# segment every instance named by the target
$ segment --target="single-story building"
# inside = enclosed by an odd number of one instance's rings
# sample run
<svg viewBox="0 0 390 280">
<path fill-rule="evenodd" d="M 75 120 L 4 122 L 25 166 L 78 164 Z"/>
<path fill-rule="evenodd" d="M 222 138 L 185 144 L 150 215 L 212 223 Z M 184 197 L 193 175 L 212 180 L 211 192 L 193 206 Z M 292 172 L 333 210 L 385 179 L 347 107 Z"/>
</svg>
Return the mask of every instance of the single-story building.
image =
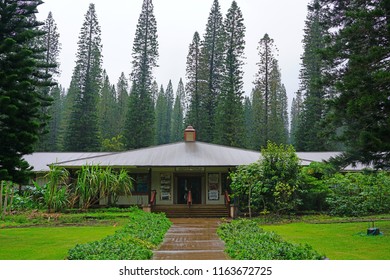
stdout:
<svg viewBox="0 0 390 280">
<path fill-rule="evenodd" d="M 184 134 L 184 141 L 176 143 L 114 153 L 35 153 L 25 157 L 37 175 L 37 179 L 49 171 L 49 165 L 54 164 L 73 170 L 79 169 L 84 165 L 96 165 L 128 170 L 134 180 L 134 190 L 131 196 L 123 196 L 119 198 L 118 205 L 146 205 L 153 204 L 154 209 L 167 212 L 171 211 L 171 216 L 181 208 L 188 209 L 189 203 L 193 209 L 203 209 L 203 216 L 205 211 L 212 215 L 220 216 L 227 211 L 226 206 L 228 199 L 226 192 L 228 188 L 228 173 L 238 166 L 253 163 L 259 160 L 261 155 L 259 151 L 254 151 L 212 144 L 196 141 L 196 132 L 192 127 L 188 127 Z M 312 161 L 320 162 L 338 154 L 334 152 L 319 152 L 315 153 L 297 153 L 302 165 L 309 165 Z M 100 204 L 105 205 L 108 201 L 101 199 Z M 350 166 L 347 170 L 357 170 Z"/>
</svg>

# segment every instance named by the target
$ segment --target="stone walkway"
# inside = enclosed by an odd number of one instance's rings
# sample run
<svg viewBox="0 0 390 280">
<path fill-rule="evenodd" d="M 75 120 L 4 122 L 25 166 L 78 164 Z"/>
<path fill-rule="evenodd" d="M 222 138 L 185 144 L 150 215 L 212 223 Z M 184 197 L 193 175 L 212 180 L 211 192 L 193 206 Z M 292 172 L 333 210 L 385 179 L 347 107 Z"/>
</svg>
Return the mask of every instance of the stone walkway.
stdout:
<svg viewBox="0 0 390 280">
<path fill-rule="evenodd" d="M 229 258 L 224 252 L 224 242 L 220 240 L 216 232 L 217 227 L 221 221 L 220 219 L 211 219 L 204 218 L 200 219 L 196 218 L 172 218 L 171 220 L 173 224 L 167 233 L 163 242 L 158 250 L 154 251 L 154 260 L 225 260 Z"/>
</svg>

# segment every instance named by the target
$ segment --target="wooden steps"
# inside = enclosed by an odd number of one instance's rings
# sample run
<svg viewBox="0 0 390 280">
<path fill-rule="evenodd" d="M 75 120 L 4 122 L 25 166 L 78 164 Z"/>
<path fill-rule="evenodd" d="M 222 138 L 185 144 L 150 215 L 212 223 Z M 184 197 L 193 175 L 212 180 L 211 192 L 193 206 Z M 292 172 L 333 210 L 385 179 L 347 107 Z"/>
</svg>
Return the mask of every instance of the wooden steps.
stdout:
<svg viewBox="0 0 390 280">
<path fill-rule="evenodd" d="M 216 218 L 229 217 L 229 213 L 228 208 L 224 205 L 191 205 L 190 207 L 187 205 L 155 205 L 152 211 L 157 213 L 161 212 L 165 213 L 168 218 Z"/>
</svg>

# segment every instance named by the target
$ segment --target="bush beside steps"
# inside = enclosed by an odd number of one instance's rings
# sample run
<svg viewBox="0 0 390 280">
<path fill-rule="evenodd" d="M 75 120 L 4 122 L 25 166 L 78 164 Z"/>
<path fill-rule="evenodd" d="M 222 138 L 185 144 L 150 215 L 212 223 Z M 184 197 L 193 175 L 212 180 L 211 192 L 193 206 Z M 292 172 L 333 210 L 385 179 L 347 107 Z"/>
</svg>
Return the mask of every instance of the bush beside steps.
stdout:
<svg viewBox="0 0 390 280">
<path fill-rule="evenodd" d="M 101 240 L 83 244 L 79 244 L 69 250 L 67 259 L 72 260 L 144 260 L 151 259 L 153 255 L 152 250 L 156 248 L 163 240 L 165 234 L 170 227 L 171 223 L 164 214 L 145 213 L 137 208 L 133 208 L 130 213 L 130 219 L 129 223 L 113 235 L 108 236 Z"/>
<path fill-rule="evenodd" d="M 239 220 L 234 220 L 230 223 L 223 223 L 218 229 L 218 234 L 225 243 L 225 250 L 232 259 L 239 260 L 319 260 L 324 258 L 310 246 L 306 244 L 304 245 L 294 244 L 284 241 L 280 236 L 273 232 L 264 232 L 256 221 L 247 219 L 237 219 Z"/>
</svg>

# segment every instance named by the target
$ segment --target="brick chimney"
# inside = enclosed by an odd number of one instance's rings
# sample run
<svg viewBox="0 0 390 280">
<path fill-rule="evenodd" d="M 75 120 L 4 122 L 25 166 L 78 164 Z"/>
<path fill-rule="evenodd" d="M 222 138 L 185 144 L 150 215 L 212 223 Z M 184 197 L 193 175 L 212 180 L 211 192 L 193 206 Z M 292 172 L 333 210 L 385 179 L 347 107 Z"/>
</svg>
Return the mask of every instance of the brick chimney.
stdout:
<svg viewBox="0 0 390 280">
<path fill-rule="evenodd" d="M 184 141 L 187 142 L 195 142 L 196 140 L 196 133 L 195 129 L 191 126 L 189 126 L 185 129 L 184 134 Z"/>
</svg>

